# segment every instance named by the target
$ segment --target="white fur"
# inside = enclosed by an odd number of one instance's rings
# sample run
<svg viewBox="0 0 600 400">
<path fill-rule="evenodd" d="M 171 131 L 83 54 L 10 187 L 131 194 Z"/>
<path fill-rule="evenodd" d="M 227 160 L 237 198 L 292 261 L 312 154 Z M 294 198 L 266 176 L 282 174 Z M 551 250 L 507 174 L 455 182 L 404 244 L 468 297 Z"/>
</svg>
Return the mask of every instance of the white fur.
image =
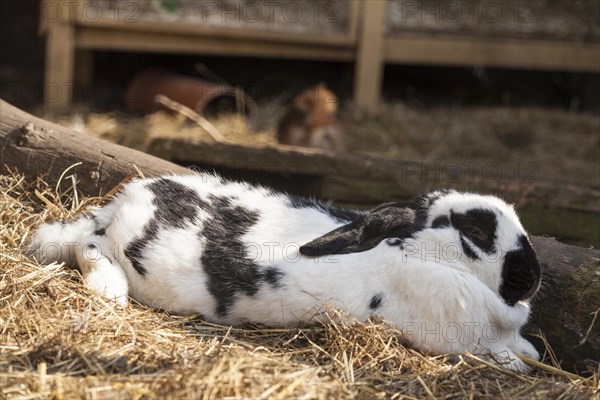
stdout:
<svg viewBox="0 0 600 400">
<path fill-rule="evenodd" d="M 83 248 L 76 252 L 77 262 L 80 268 L 84 281 L 88 287 L 103 295 L 109 299 L 124 307 L 128 302 L 128 289 L 127 280 L 122 268 L 108 259 L 101 251 L 97 244 L 93 243 L 89 243 Z"/>
<path fill-rule="evenodd" d="M 230 197 L 233 204 L 259 213 L 260 218 L 242 238 L 248 254 L 261 268 L 275 266 L 283 272 L 281 288 L 263 284 L 255 295 L 239 294 L 226 317 L 216 314 L 216 301 L 208 289 L 208 277 L 199 263 L 205 245 L 197 233 L 210 215 L 201 213 L 198 219 L 184 228 L 164 231 L 144 251 L 145 277 L 139 274 L 124 253 L 125 245 L 142 235 L 143 229 L 154 214 L 153 195 L 145 186 L 151 179 L 127 184 L 109 205 L 91 212 L 96 221 L 108 227 L 104 237 L 95 236 L 93 218 L 85 217 L 68 224 L 55 223 L 42 226 L 33 239 L 33 252 L 40 261 L 74 261 L 73 251 L 87 285 L 124 305 L 127 294 L 141 303 L 180 314 L 199 313 L 209 320 L 227 324 L 250 322 L 279 326 L 319 318 L 324 304 L 336 306 L 363 321 L 374 312 L 368 307 L 372 296 L 382 294 L 382 306 L 374 311 L 406 334 L 412 345 L 419 349 L 439 353 L 471 352 L 492 354 L 498 362 L 513 370 L 528 371 L 527 367 L 515 354 L 524 354 L 537 359 L 539 353 L 518 333 L 530 315 L 527 302 L 520 302 L 511 308 L 499 296 L 503 254 L 515 247 L 517 235 L 525 233 L 512 207 L 495 197 L 461 193 L 451 193 L 434 202 L 429 209 L 426 226 L 430 226 L 436 216 L 476 208 L 492 209 L 498 220 L 496 253 L 484 261 L 472 262 L 454 246 L 459 240 L 457 231 L 450 227 L 442 229 L 425 229 L 406 241 L 404 250 L 385 241 L 366 252 L 313 258 L 300 255 L 299 246 L 345 224 L 314 208 L 292 208 L 287 196 L 241 183 L 225 182 L 211 174 L 169 178 L 193 189 L 204 202 L 211 203 L 210 195 Z M 57 242 L 64 253 L 48 252 Z M 77 246 L 66 247 L 66 242 L 76 242 Z M 85 253 L 100 250 L 97 256 Z"/>
</svg>

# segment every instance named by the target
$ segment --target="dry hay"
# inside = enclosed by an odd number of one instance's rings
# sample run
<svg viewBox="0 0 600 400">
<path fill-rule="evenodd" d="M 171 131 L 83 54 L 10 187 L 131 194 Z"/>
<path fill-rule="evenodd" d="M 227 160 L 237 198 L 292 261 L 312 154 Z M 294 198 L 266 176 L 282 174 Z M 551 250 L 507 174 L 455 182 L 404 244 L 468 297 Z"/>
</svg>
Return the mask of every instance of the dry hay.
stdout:
<svg viewBox="0 0 600 400">
<path fill-rule="evenodd" d="M 369 117 L 350 107 L 345 109 L 340 119 L 351 140 L 353 151 L 364 149 L 371 155 L 424 162 L 453 163 L 461 165 L 466 162 L 483 164 L 490 163 L 513 166 L 535 165 L 535 177 L 578 182 L 596 185 L 600 184 L 597 167 L 600 156 L 600 120 L 599 116 L 583 113 L 570 113 L 562 110 L 525 107 L 474 107 L 470 108 L 442 107 L 431 109 L 412 108 L 400 103 L 383 105 L 374 116 Z"/>
<path fill-rule="evenodd" d="M 84 287 L 79 272 L 66 266 L 54 264 L 41 266 L 23 256 L 24 245 L 37 225 L 46 220 L 72 217 L 87 207 L 98 203 L 99 198 L 77 198 L 72 191 L 59 196 L 41 180 L 30 184 L 15 173 L 0 176 L 1 247 L 0 261 L 0 398 L 36 399 L 41 398 L 67 399 L 76 398 L 110 399 L 195 398 L 400 398 L 537 398 L 586 399 L 598 394 L 600 372 L 587 379 L 574 379 L 538 371 L 529 377 L 511 373 L 467 355 L 446 357 L 425 355 L 405 347 L 402 335 L 377 320 L 352 325 L 346 322 L 310 324 L 288 329 L 267 329 L 257 326 L 235 328 L 207 323 L 197 316 L 181 318 L 134 303 L 125 309 L 115 308 L 100 296 Z M 329 311 L 335 320 L 341 320 L 335 311 Z"/>
</svg>

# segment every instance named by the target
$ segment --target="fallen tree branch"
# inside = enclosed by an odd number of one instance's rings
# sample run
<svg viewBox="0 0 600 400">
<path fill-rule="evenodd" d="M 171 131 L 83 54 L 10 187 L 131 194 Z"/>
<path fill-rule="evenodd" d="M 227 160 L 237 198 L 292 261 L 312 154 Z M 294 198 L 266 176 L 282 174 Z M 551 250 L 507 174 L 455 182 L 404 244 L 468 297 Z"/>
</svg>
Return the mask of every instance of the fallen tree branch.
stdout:
<svg viewBox="0 0 600 400">
<path fill-rule="evenodd" d="M 60 182 L 60 176 L 69 166 L 78 175 L 77 188 L 85 195 L 103 196 L 130 175 L 137 175 L 136 167 L 148 177 L 170 174 L 190 174 L 190 170 L 147 154 L 85 135 L 32 116 L 0 100 L 0 172 L 5 172 L 7 167 L 19 169 L 29 180 L 45 174 L 48 183 L 54 186 Z M 565 369 L 583 371 L 586 367 L 586 358 L 597 362 L 600 351 L 600 330 L 594 327 L 596 312 L 600 304 L 600 251 L 562 244 L 550 238 L 532 237 L 532 241 L 544 270 L 544 283 L 534 303 L 531 323 L 525 330 L 534 334 L 541 330 Z M 541 341 L 533 338 L 539 349 L 544 350 Z"/>
</svg>

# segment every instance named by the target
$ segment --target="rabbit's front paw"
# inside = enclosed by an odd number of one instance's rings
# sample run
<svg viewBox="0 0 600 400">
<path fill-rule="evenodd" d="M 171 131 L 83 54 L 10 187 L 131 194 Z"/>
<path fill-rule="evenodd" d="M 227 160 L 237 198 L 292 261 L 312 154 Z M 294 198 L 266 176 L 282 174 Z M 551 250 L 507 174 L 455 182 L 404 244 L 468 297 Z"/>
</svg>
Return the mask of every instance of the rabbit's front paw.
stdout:
<svg viewBox="0 0 600 400">
<path fill-rule="evenodd" d="M 526 356 L 535 360 L 539 360 L 540 357 L 538 352 L 534 346 L 520 335 L 518 335 L 517 340 L 509 345 L 509 347 L 515 354 L 522 355 Z"/>
<path fill-rule="evenodd" d="M 112 261 L 101 253 L 99 249 L 96 245 L 90 243 L 85 246 L 82 251 L 77 253 L 78 264 L 80 268 L 86 286 L 100 294 L 115 302 L 123 308 L 128 304 L 128 285 L 126 276 L 121 267 L 116 261 Z"/>
</svg>

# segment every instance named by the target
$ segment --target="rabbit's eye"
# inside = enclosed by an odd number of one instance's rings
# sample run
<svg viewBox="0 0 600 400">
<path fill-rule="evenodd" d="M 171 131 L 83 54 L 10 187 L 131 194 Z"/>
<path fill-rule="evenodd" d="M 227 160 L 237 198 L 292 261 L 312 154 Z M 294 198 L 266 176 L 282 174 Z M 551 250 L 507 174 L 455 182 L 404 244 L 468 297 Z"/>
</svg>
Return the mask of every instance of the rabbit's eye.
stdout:
<svg viewBox="0 0 600 400">
<path fill-rule="evenodd" d="M 493 233 L 487 233 L 479 227 L 474 226 L 470 226 L 462 230 L 463 234 L 467 237 L 477 246 L 481 249 L 487 252 L 491 252 L 493 248 Z"/>
<path fill-rule="evenodd" d="M 474 239 L 484 240 L 488 237 L 487 236 L 481 229 L 475 226 L 471 226 L 465 229 L 465 234 L 470 237 Z"/>
<path fill-rule="evenodd" d="M 496 235 L 497 222 L 495 214 L 488 210 L 478 209 L 468 210 L 465 214 L 451 212 L 451 224 L 460 231 L 460 234 L 465 236 L 483 251 L 489 254 L 493 252 L 494 246 L 494 242 Z"/>
</svg>

